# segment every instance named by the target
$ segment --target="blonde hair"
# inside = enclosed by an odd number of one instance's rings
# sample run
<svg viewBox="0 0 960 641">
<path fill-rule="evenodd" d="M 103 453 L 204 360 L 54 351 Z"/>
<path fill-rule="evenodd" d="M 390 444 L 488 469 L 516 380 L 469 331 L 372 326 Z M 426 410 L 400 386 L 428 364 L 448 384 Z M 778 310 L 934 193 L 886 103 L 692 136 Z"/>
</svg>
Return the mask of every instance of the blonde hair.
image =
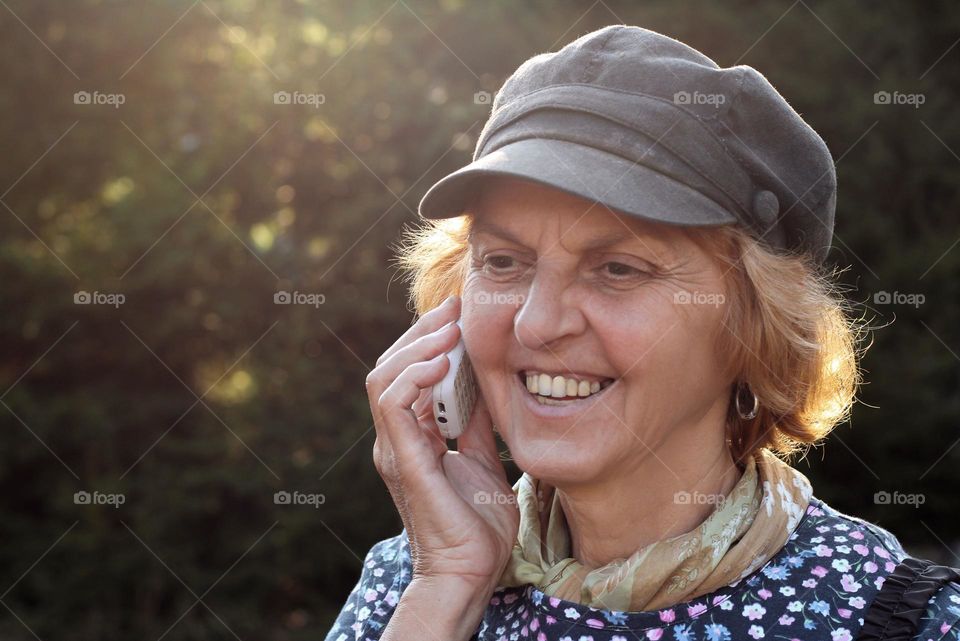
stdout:
<svg viewBox="0 0 960 641">
<path fill-rule="evenodd" d="M 859 361 L 866 348 L 860 345 L 868 329 L 862 318 L 853 318 L 853 308 L 833 275 L 822 273 L 809 255 L 774 251 L 735 225 L 710 228 L 683 228 L 689 237 L 723 265 L 729 298 L 718 339 L 718 357 L 729 366 L 729 375 L 746 384 L 759 400 L 759 413 L 751 420 L 740 419 L 731 396 L 728 426 L 731 452 L 738 463 L 763 447 L 786 457 L 819 443 L 835 426 L 848 418 L 861 378 Z M 420 316 L 452 294 L 461 294 L 469 263 L 468 238 L 474 216 L 466 212 L 458 217 L 423 221 L 422 226 L 405 229 L 396 248 L 396 262 L 409 282 L 409 303 Z"/>
</svg>

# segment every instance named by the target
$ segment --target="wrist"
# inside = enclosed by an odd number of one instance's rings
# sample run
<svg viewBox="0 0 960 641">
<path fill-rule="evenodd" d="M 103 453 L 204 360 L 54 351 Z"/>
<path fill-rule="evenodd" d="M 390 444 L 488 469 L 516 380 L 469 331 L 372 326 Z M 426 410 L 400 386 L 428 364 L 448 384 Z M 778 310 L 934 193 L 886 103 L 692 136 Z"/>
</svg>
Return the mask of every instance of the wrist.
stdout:
<svg viewBox="0 0 960 641">
<path fill-rule="evenodd" d="M 469 639 L 477 629 L 489 602 L 490 596 L 495 586 L 494 579 L 487 582 L 454 576 L 446 577 L 414 577 L 403 591 L 395 612 L 382 638 L 386 640 L 412 638 L 408 632 L 416 630 L 419 636 L 423 637 L 423 630 L 428 628 L 432 637 L 440 639 Z"/>
<path fill-rule="evenodd" d="M 419 588 L 427 592 L 435 591 L 442 593 L 450 593 L 462 597 L 474 597 L 478 595 L 488 596 L 496 586 L 496 581 L 494 577 L 468 577 L 456 575 L 436 576 L 418 576 L 414 575 L 411 579 L 410 585 L 416 584 Z"/>
</svg>

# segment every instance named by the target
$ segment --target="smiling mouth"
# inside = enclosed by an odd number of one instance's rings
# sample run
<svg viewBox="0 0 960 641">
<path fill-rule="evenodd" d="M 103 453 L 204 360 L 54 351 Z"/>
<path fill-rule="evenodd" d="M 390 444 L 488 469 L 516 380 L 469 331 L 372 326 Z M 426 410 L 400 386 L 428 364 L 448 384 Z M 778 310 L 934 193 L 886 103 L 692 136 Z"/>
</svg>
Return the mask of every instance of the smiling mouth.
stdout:
<svg viewBox="0 0 960 641">
<path fill-rule="evenodd" d="M 559 376 L 553 376 L 543 373 L 522 371 L 517 374 L 518 380 L 523 388 L 541 404 L 546 405 L 561 405 L 592 398 L 602 392 L 614 383 L 616 379 L 610 378 L 599 380 L 588 380 Z"/>
</svg>

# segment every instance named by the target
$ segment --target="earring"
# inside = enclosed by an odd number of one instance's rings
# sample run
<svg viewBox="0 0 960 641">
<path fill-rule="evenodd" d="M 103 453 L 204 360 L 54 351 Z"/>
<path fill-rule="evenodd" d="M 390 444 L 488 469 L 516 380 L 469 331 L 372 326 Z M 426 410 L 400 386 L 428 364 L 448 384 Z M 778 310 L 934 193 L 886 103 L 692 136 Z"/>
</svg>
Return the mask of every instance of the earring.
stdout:
<svg viewBox="0 0 960 641">
<path fill-rule="evenodd" d="M 738 416 L 744 420 L 750 420 L 756 417 L 759 409 L 759 401 L 755 393 L 750 390 L 746 383 L 738 383 L 735 395 L 735 405 Z M 752 402 L 749 412 L 744 412 L 741 402 L 744 390 L 752 396 Z"/>
</svg>

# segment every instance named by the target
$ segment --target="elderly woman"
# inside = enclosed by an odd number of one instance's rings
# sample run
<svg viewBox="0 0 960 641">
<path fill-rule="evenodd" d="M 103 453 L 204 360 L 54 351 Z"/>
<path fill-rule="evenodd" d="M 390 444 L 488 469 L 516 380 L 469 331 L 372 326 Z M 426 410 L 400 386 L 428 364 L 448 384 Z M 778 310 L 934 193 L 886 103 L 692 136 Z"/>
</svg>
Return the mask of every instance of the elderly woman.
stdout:
<svg viewBox="0 0 960 641">
<path fill-rule="evenodd" d="M 610 639 L 726 640 L 771 638 L 849 641 L 855 638 L 958 639 L 960 591 L 955 570 L 911 559 L 891 532 L 818 501 L 807 478 L 780 459 L 821 440 L 847 414 L 860 380 L 857 362 L 861 326 L 848 319 L 842 298 L 821 268 L 831 240 L 837 183 L 827 146 L 758 72 L 747 66 L 724 68 L 677 40 L 637 27 L 614 25 L 581 37 L 556 53 L 538 55 L 521 65 L 499 92 L 470 164 L 433 185 L 419 206 L 426 223 L 402 246 L 401 263 L 412 272 L 412 298 L 421 318 L 382 355 L 366 382 L 377 433 L 373 457 L 404 522 L 404 532 L 374 545 L 328 639 Z M 480 400 L 453 452 L 432 419 L 432 388 L 451 367 L 447 354 L 462 337 L 476 374 Z M 523 476 L 510 487 L 492 432 L 498 431 Z"/>
</svg>

